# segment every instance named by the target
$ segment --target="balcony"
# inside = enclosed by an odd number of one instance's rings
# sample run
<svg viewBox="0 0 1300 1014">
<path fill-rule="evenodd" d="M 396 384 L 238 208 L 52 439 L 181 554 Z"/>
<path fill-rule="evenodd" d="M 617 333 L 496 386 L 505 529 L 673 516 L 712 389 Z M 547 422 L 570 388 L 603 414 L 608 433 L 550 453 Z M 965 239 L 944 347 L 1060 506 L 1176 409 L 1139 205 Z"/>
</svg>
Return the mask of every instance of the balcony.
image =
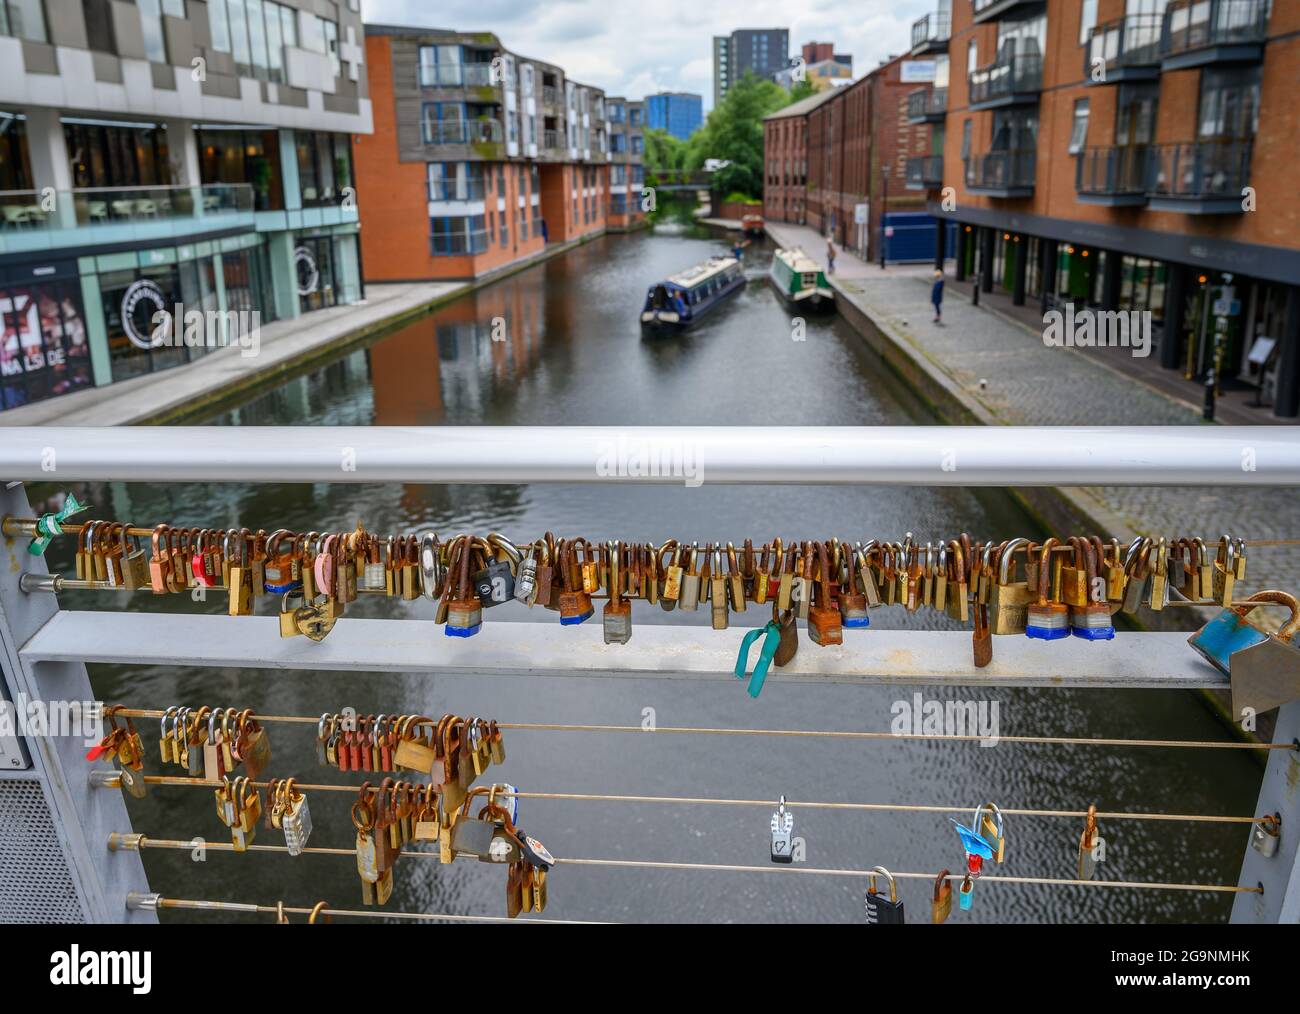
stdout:
<svg viewBox="0 0 1300 1014">
<path fill-rule="evenodd" d="M 1242 191 L 1249 183 L 1252 143 L 1244 141 L 1202 141 L 1158 145 L 1151 148 L 1149 176 L 1149 208 L 1192 214 L 1239 214 L 1243 212 Z"/>
<path fill-rule="evenodd" d="M 915 91 L 908 94 L 907 107 L 907 116 L 909 123 L 917 124 L 927 122 L 942 122 L 946 116 L 948 89 L 935 87 Z"/>
<path fill-rule="evenodd" d="M 1262 59 L 1270 9 L 1269 0 L 1172 0 L 1165 12 L 1161 41 L 1161 67 L 1165 72 L 1220 63 L 1243 63 L 1258 62 Z"/>
<path fill-rule="evenodd" d="M 89 188 L 53 191 L 0 191 L 0 253 L 50 250 L 64 247 L 175 239 L 211 231 L 255 227 L 253 188 L 250 184 L 212 184 L 200 186 L 176 186 L 129 188 Z"/>
<path fill-rule="evenodd" d="M 993 63 L 977 69 L 969 75 L 969 108 L 973 111 L 1022 104 L 1037 103 L 1042 89 L 1043 62 L 1040 54 L 1007 54 Z"/>
<path fill-rule="evenodd" d="M 914 22 L 912 26 L 911 45 L 911 56 L 919 56 L 931 53 L 943 53 L 947 52 L 951 28 L 951 13 L 946 11 L 938 11 L 926 15 Z"/>
<path fill-rule="evenodd" d="M 1116 207 L 1144 206 L 1148 201 L 1147 193 L 1150 181 L 1151 149 L 1146 146 L 1088 147 L 1079 154 L 1076 169 L 1076 198 L 1082 203 Z"/>
<path fill-rule="evenodd" d="M 1033 195 L 1036 166 L 1036 151 L 1032 149 L 997 151 L 973 156 L 966 161 L 966 189 L 998 198 L 1025 198 Z"/>
<path fill-rule="evenodd" d="M 554 106 L 563 106 L 563 100 L 558 88 L 552 85 L 544 85 L 542 88 L 542 100 L 545 105 Z"/>
<path fill-rule="evenodd" d="M 1036 13 L 1045 7 L 1046 0 L 972 0 L 973 6 L 973 20 L 977 23 L 996 20 L 1010 14 L 1018 16 Z"/>
<path fill-rule="evenodd" d="M 492 79 L 491 65 L 487 63 L 444 63 L 422 65 L 420 69 L 420 86 L 428 88 L 490 87 L 496 84 Z"/>
<path fill-rule="evenodd" d="M 1140 14 L 1118 19 L 1095 27 L 1085 52 L 1084 76 L 1087 83 L 1104 84 L 1158 79 L 1160 67 L 1160 44 L 1163 20 L 1159 14 Z M 1101 77 L 1096 76 L 1100 65 Z"/>
<path fill-rule="evenodd" d="M 941 187 L 943 174 L 943 156 L 935 156 L 915 157 L 907 159 L 905 177 L 905 187 L 910 190 L 927 190 Z"/>
<path fill-rule="evenodd" d="M 492 117 L 472 120 L 426 120 L 422 126 L 423 144 L 448 146 L 457 145 L 470 147 L 486 157 L 499 153 L 494 150 L 502 144 L 503 137 L 501 123 Z"/>
<path fill-rule="evenodd" d="M 548 150 L 553 151 L 561 151 L 567 149 L 566 135 L 565 131 L 554 129 L 547 129 L 543 131 L 543 147 Z"/>
</svg>

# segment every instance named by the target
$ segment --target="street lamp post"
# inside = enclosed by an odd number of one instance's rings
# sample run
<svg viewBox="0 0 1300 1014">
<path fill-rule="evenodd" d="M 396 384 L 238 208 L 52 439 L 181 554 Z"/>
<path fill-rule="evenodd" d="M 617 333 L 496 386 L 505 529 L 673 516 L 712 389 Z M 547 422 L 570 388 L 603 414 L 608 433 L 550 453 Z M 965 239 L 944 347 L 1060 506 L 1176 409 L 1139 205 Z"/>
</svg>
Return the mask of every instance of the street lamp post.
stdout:
<svg viewBox="0 0 1300 1014">
<path fill-rule="evenodd" d="M 888 164 L 882 163 L 881 168 L 882 190 L 882 197 L 880 213 L 881 218 L 880 227 L 880 266 L 883 271 L 886 267 L 886 222 L 888 191 L 888 184 L 890 173 L 890 168 Z"/>
</svg>

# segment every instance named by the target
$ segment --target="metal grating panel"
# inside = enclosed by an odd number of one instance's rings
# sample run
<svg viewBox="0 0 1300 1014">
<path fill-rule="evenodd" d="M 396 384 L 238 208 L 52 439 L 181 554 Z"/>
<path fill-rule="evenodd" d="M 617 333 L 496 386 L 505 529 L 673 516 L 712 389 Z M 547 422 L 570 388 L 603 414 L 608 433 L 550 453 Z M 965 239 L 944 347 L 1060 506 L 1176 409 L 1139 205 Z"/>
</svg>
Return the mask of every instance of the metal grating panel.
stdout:
<svg viewBox="0 0 1300 1014">
<path fill-rule="evenodd" d="M 0 923 L 80 923 L 86 921 L 62 847 L 39 780 L 0 780 Z"/>
</svg>

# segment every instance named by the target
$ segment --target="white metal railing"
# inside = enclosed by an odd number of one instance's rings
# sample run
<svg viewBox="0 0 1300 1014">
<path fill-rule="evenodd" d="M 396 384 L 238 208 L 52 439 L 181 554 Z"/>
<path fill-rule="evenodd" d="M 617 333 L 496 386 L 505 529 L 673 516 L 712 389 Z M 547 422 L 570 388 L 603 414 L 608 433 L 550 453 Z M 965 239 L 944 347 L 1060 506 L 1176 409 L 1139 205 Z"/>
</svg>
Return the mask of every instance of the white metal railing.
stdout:
<svg viewBox="0 0 1300 1014">
<path fill-rule="evenodd" d="M 791 484 L 906 484 L 931 486 L 1171 485 L 1300 486 L 1300 426 L 1016 427 L 471 427 L 197 427 L 145 428 L 69 427 L 14 427 L 0 438 L 0 480 L 125 481 L 538 483 L 605 481 L 681 483 L 681 471 L 667 466 L 647 477 L 616 467 L 620 454 L 669 465 L 683 462 L 695 468 L 703 482 Z"/>
</svg>

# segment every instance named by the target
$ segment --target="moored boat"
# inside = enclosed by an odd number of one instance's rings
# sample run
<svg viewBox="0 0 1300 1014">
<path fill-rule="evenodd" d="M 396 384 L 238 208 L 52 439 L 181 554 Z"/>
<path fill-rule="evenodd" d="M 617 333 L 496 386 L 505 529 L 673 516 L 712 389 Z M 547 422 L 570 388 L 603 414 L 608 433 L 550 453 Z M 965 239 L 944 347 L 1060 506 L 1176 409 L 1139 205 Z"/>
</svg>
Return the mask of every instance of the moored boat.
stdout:
<svg viewBox="0 0 1300 1014">
<path fill-rule="evenodd" d="M 764 219 L 762 215 L 757 213 L 749 213 L 742 216 L 741 220 L 741 224 L 744 234 L 748 236 L 761 238 L 764 234 Z"/>
<path fill-rule="evenodd" d="M 675 330 L 686 327 L 720 303 L 724 299 L 744 286 L 745 278 L 739 260 L 732 256 L 715 256 L 705 262 L 673 275 L 649 288 L 640 318 L 643 328 Z"/>
<path fill-rule="evenodd" d="M 834 294 L 820 266 L 799 247 L 778 249 L 773 257 L 768 277 L 773 286 L 786 302 L 792 305 L 813 310 L 830 310 L 834 304 Z"/>
</svg>

